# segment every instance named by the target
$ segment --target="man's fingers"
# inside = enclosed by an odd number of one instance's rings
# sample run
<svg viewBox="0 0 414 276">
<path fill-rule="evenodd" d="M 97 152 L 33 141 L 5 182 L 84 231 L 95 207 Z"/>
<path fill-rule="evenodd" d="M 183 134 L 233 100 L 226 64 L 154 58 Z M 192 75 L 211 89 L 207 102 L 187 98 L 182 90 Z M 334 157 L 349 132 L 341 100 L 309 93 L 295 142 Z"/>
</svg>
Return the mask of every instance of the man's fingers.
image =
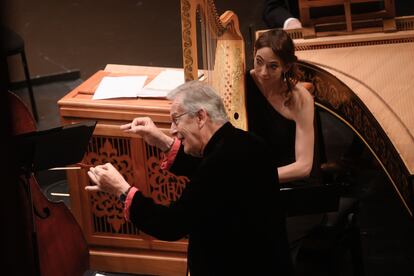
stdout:
<svg viewBox="0 0 414 276">
<path fill-rule="evenodd" d="M 90 179 L 94 184 L 98 185 L 98 180 L 95 173 L 94 172 L 90 170 L 90 171 L 87 172 L 88 175 Z"/>
<path fill-rule="evenodd" d="M 133 132 L 141 134 L 142 131 L 145 131 L 146 128 L 145 127 L 141 125 L 136 125 L 138 126 L 134 126 L 131 130 Z"/>
<path fill-rule="evenodd" d="M 101 169 L 106 170 L 112 169 L 110 168 L 114 166 L 110 163 L 106 163 L 100 167 Z"/>
<path fill-rule="evenodd" d="M 130 123 L 122 125 L 120 127 L 121 130 L 127 131 L 131 130 L 132 124 Z"/>
<path fill-rule="evenodd" d="M 99 187 L 97 186 L 87 186 L 86 185 L 85 190 L 90 191 L 100 191 Z"/>
</svg>

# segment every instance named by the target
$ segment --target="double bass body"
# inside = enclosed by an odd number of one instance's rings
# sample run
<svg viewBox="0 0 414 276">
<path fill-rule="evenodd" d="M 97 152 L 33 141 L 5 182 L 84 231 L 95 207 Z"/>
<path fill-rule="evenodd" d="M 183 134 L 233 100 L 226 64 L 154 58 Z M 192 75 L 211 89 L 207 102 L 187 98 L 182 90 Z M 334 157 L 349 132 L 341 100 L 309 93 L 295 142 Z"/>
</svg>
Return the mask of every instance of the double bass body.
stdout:
<svg viewBox="0 0 414 276">
<path fill-rule="evenodd" d="M 31 244 L 27 245 L 27 250 L 32 250 L 33 261 L 35 269 L 35 274 L 43 276 L 54 276 L 58 275 L 69 276 L 74 276 L 83 275 L 85 271 L 89 268 L 89 250 L 81 229 L 71 212 L 63 202 L 52 202 L 48 200 L 42 192 L 32 172 L 20 176 L 20 196 L 24 198 L 24 206 L 20 206 L 24 209 L 25 216 L 30 229 L 27 229 L 27 235 L 30 235 Z M 9 102 L 13 115 L 12 122 L 14 135 L 36 131 L 36 124 L 29 110 L 19 97 L 9 91 Z"/>
</svg>

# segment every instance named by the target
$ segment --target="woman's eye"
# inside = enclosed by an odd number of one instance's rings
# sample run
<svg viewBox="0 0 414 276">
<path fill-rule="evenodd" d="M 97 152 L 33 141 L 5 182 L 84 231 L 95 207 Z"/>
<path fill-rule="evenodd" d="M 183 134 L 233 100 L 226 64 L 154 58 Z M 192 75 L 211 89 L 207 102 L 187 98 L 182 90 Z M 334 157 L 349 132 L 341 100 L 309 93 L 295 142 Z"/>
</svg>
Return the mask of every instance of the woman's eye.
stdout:
<svg viewBox="0 0 414 276">
<path fill-rule="evenodd" d="M 279 67 L 275 64 L 271 64 L 270 67 L 272 70 L 275 70 Z"/>
<path fill-rule="evenodd" d="M 263 64 L 262 60 L 257 59 L 256 62 L 258 65 L 262 65 Z"/>
</svg>

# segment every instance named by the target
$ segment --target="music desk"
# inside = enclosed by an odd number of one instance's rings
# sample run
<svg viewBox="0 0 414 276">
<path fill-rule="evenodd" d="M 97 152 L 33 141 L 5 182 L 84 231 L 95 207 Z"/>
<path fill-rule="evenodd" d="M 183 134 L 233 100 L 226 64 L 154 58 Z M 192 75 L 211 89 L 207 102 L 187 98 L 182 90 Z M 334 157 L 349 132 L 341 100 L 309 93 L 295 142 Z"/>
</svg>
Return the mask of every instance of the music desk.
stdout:
<svg viewBox="0 0 414 276">
<path fill-rule="evenodd" d="M 160 153 L 156 148 L 146 144 L 140 136 L 123 132 L 119 129 L 120 125 L 131 122 L 135 117 L 144 116 L 151 117 L 157 126 L 167 133 L 170 127 L 170 120 L 169 111 L 171 103 L 165 99 L 124 98 L 102 100 L 92 100 L 93 94 L 102 78 L 108 76 L 148 75 L 147 83 L 153 79 L 160 71 L 167 68 L 118 65 L 107 65 L 105 69 L 97 72 L 76 88 L 58 101 L 62 125 L 80 122 L 84 120 L 97 120 L 97 125 L 82 162 L 94 165 L 110 162 L 119 170 L 130 184 L 135 186 L 159 203 L 166 204 L 171 200 L 175 200 L 181 193 L 187 181 L 186 178 L 176 176 L 161 170 L 158 163 Z M 124 219 L 123 208 L 117 197 L 100 192 L 85 192 L 84 187 L 90 183 L 85 170 L 68 170 L 67 175 L 70 194 L 71 209 L 81 227 L 90 247 L 90 265 L 92 270 L 141 274 L 186 275 L 186 260 L 187 240 L 182 240 L 175 242 L 166 242 L 155 239 L 145 234 Z"/>
</svg>

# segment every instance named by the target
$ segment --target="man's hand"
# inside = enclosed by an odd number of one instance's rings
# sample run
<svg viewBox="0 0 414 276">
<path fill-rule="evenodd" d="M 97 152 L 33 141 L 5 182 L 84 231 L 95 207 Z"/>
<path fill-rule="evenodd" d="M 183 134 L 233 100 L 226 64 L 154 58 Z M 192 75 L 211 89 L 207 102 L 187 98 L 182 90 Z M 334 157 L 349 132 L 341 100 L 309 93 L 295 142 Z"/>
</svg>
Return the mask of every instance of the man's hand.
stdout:
<svg viewBox="0 0 414 276">
<path fill-rule="evenodd" d="M 144 140 L 144 141 L 150 145 L 155 146 L 162 151 L 168 151 L 173 143 L 174 139 L 163 132 L 157 127 L 155 125 L 151 118 L 147 117 L 139 117 L 134 119 L 131 123 L 120 126 L 121 130 L 132 133 L 139 134 Z"/>
<path fill-rule="evenodd" d="M 112 164 L 107 163 L 105 164 L 90 168 L 88 172 L 87 172 L 89 177 L 94 184 L 97 184 L 94 186 L 86 186 L 84 190 L 93 191 L 101 191 L 113 194 L 119 197 L 123 192 L 127 191 L 130 185 L 126 181 L 120 173 L 114 168 Z"/>
</svg>

